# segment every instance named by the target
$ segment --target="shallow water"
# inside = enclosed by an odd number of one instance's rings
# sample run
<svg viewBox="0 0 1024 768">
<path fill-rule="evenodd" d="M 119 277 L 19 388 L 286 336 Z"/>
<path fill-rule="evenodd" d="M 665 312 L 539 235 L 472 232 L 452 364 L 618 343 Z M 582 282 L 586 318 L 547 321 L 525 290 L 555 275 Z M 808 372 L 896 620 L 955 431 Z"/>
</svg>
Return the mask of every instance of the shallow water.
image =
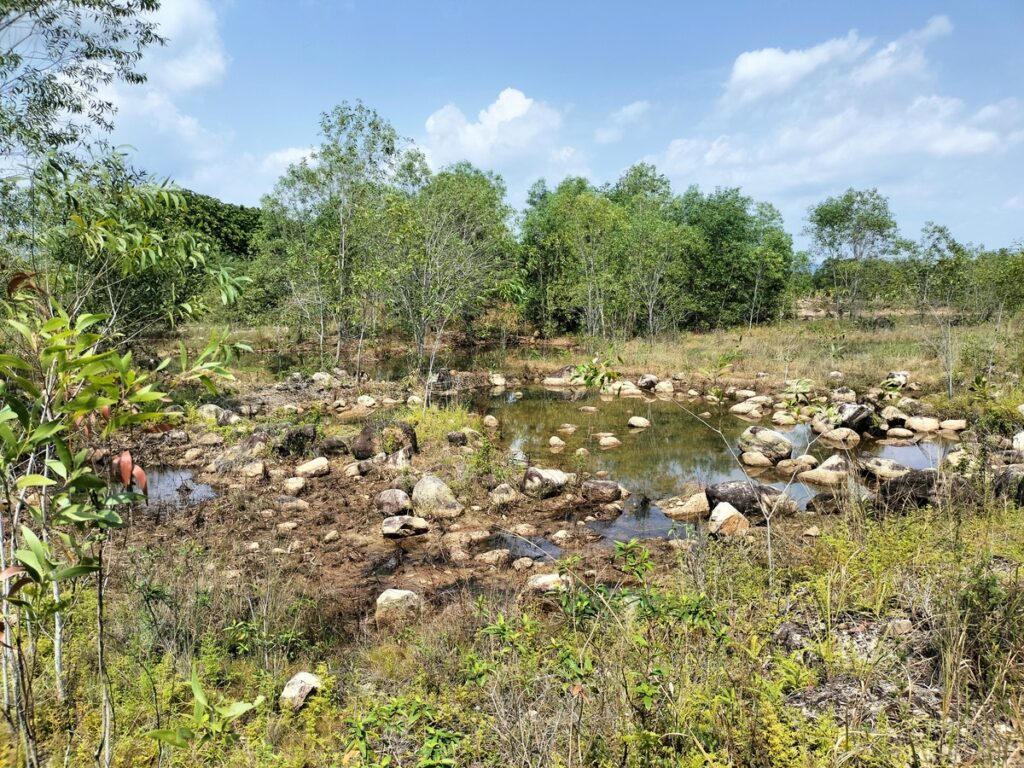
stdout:
<svg viewBox="0 0 1024 768">
<path fill-rule="evenodd" d="M 147 471 L 148 491 L 147 506 L 152 507 L 168 506 L 181 509 L 216 497 L 216 492 L 210 485 L 194 481 L 192 471 L 168 466 L 157 466 Z"/>
<path fill-rule="evenodd" d="M 733 453 L 740 435 L 750 424 L 728 413 L 728 406 L 719 407 L 659 399 L 635 398 L 611 398 L 595 393 L 525 387 L 519 400 L 509 391 L 498 396 L 482 395 L 474 404 L 477 409 L 497 416 L 501 425 L 501 446 L 517 459 L 539 466 L 594 472 L 604 470 L 633 493 L 623 514 L 617 520 L 590 525 L 611 540 L 676 536 L 685 537 L 690 529 L 667 518 L 651 501 L 677 495 L 687 481 L 695 480 L 703 486 L 747 477 Z M 951 444 L 940 440 L 905 446 L 882 445 L 864 440 L 851 455 L 884 457 L 916 469 L 938 466 Z M 794 443 L 794 456 L 807 452 L 823 460 L 837 451 L 816 441 L 810 426 L 777 427 L 761 422 L 787 436 Z M 820 490 L 766 473 L 757 476 L 758 481 L 785 490 L 802 506 Z M 621 447 L 605 450 L 599 448 L 594 433 L 611 432 L 622 441 Z M 644 416 L 652 426 L 635 432 L 626 426 L 631 415 Z M 547 442 L 555 434 L 567 443 L 562 452 L 552 452 Z M 578 426 L 573 434 L 557 432 L 565 422 Z M 574 454 L 580 446 L 589 449 L 591 455 L 582 460 Z M 596 406 L 597 413 L 582 413 L 581 406 Z M 702 420 L 696 413 L 710 411 L 712 416 Z"/>
</svg>

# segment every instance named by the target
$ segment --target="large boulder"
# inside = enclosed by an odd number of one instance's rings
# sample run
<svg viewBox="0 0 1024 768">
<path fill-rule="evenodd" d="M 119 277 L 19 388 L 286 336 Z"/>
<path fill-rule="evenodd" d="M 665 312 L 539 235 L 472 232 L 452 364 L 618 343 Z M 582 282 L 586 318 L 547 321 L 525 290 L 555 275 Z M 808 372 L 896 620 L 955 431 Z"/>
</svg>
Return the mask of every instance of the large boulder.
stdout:
<svg viewBox="0 0 1024 768">
<path fill-rule="evenodd" d="M 659 505 L 665 515 L 671 519 L 678 521 L 693 523 L 707 518 L 710 512 L 710 508 L 706 492 L 702 490 L 685 498 L 679 498 L 670 500 L 675 503 L 660 503 Z"/>
<path fill-rule="evenodd" d="M 890 459 L 879 457 L 869 457 L 858 462 L 858 468 L 861 473 L 870 477 L 876 480 L 886 480 L 901 477 L 909 473 L 909 468 Z"/>
<path fill-rule="evenodd" d="M 451 489 L 439 478 L 433 475 L 424 475 L 414 486 L 412 497 L 413 508 L 419 513 L 426 516 L 438 518 L 450 518 L 457 517 L 463 510 L 463 506 L 455 497 Z"/>
<path fill-rule="evenodd" d="M 563 492 L 567 486 L 576 481 L 576 475 L 572 473 L 567 473 L 561 470 L 550 468 L 529 467 L 524 474 L 522 482 L 522 490 L 526 495 L 536 498 L 545 498 L 557 495 Z"/>
<path fill-rule="evenodd" d="M 414 427 L 406 421 L 393 421 L 389 422 L 376 422 L 365 425 L 361 432 L 352 442 L 350 447 L 354 457 L 359 460 L 369 459 L 381 453 L 391 454 L 403 449 L 408 449 L 413 453 L 418 452 L 417 436 Z"/>
<path fill-rule="evenodd" d="M 861 439 L 860 434 L 855 430 L 845 427 L 838 427 L 827 431 L 821 435 L 821 440 L 831 446 L 847 449 L 851 449 L 860 443 Z"/>
<path fill-rule="evenodd" d="M 780 490 L 751 480 L 740 480 L 719 483 L 708 487 L 705 492 L 709 508 L 713 509 L 723 502 L 729 503 L 753 523 L 764 522 L 766 513 L 780 516 L 794 513 L 798 510 L 795 502 Z"/>
<path fill-rule="evenodd" d="M 774 464 L 791 457 L 793 449 L 793 443 L 779 432 L 758 426 L 751 426 L 746 429 L 739 439 L 739 449 L 745 453 L 758 453 L 766 457 Z"/>
</svg>

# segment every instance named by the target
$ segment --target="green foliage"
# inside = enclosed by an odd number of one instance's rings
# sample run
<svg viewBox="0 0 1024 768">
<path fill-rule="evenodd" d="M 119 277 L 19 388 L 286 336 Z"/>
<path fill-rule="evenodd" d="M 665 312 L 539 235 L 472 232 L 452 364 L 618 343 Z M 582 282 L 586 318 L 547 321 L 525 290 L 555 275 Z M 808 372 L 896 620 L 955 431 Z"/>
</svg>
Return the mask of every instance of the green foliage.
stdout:
<svg viewBox="0 0 1024 768">
<path fill-rule="evenodd" d="M 230 745 L 238 739 L 232 728 L 233 723 L 263 704 L 264 696 L 258 696 L 252 702 L 236 701 L 218 705 L 212 704 L 199 679 L 198 670 L 194 665 L 190 684 L 193 697 L 193 712 L 186 724 L 174 728 L 153 730 L 148 735 L 158 742 L 175 748 L 186 749 L 193 746 L 202 747 L 212 742 L 222 745 Z"/>
</svg>

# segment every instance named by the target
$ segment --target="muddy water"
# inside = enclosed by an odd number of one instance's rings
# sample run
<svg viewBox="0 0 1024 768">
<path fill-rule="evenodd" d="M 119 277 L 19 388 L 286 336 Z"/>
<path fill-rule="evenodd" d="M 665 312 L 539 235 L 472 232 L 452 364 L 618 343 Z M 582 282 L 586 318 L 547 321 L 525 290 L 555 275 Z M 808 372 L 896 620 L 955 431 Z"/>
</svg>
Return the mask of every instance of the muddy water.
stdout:
<svg viewBox="0 0 1024 768">
<path fill-rule="evenodd" d="M 718 407 L 656 399 L 602 397 L 593 392 L 583 393 L 526 387 L 519 400 L 510 391 L 497 396 L 487 395 L 475 403 L 478 410 L 495 415 L 501 423 L 501 445 L 518 459 L 540 466 L 592 471 L 604 470 L 633 493 L 623 515 L 612 521 L 592 524 L 610 540 L 688 535 L 688 529 L 666 517 L 651 500 L 677 495 L 686 481 L 694 480 L 704 485 L 746 477 L 734 454 L 739 436 L 750 425 Z M 941 440 L 905 446 L 880 445 L 873 441 L 864 441 L 854 455 L 886 457 L 912 468 L 936 468 L 951 445 Z M 808 452 L 823 460 L 836 451 L 818 442 L 807 424 L 790 427 L 771 427 L 786 435 L 794 443 L 794 456 Z M 803 506 L 819 489 L 793 482 L 786 491 Z M 602 451 L 594 434 L 610 431 L 623 443 L 618 447 Z M 633 414 L 649 419 L 651 427 L 638 431 L 629 430 L 626 423 Z M 788 482 L 771 474 L 759 475 L 758 480 L 782 489 Z M 567 443 L 561 453 L 552 452 L 547 443 L 553 434 Z M 562 424 L 573 424 L 578 427 L 572 435 L 557 431 Z M 574 455 L 575 451 L 583 446 L 591 452 L 584 460 Z M 581 412 L 582 406 L 595 406 L 597 413 Z M 707 409 L 712 415 L 701 420 L 696 414 Z"/>
<path fill-rule="evenodd" d="M 173 467 L 157 466 L 147 471 L 148 489 L 147 507 L 166 507 L 181 509 L 216 497 L 216 493 L 211 486 L 194 480 L 192 471 Z"/>
</svg>

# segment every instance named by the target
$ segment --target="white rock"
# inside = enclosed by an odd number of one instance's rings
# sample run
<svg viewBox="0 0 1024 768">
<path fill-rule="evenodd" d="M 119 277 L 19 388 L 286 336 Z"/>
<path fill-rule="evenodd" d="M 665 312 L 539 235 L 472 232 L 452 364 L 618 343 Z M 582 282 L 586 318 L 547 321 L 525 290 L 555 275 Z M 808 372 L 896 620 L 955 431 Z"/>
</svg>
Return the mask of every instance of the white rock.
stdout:
<svg viewBox="0 0 1024 768">
<path fill-rule="evenodd" d="M 555 448 L 562 448 L 566 445 L 565 441 L 557 436 L 551 436 L 548 442 L 550 447 Z"/>
<path fill-rule="evenodd" d="M 318 676 L 312 673 L 303 671 L 296 674 L 285 684 L 279 699 L 282 709 L 286 708 L 295 711 L 301 709 L 310 695 L 323 687 L 323 682 Z"/>
<path fill-rule="evenodd" d="M 746 533 L 750 527 L 749 521 L 732 505 L 727 502 L 721 502 L 712 511 L 709 520 L 709 532 L 713 535 L 728 537 Z"/>
<path fill-rule="evenodd" d="M 532 575 L 525 584 L 528 591 L 539 593 L 546 593 L 564 590 L 568 588 L 570 582 L 568 577 L 555 573 L 546 573 Z"/>
<path fill-rule="evenodd" d="M 612 435 L 604 435 L 599 440 L 599 446 L 603 449 L 608 449 L 617 447 L 621 445 L 621 441 Z"/>
<path fill-rule="evenodd" d="M 317 457 L 298 466 L 295 471 L 296 477 L 303 478 L 319 477 L 327 475 L 330 471 L 330 461 L 325 457 Z"/>
<path fill-rule="evenodd" d="M 906 428 L 915 432 L 928 433 L 938 431 L 940 424 L 939 420 L 933 417 L 919 416 L 912 416 L 906 420 L 905 425 Z"/>
<path fill-rule="evenodd" d="M 651 423 L 649 420 L 641 416 L 635 415 L 628 419 L 628 427 L 636 429 L 642 429 L 650 427 Z"/>
<path fill-rule="evenodd" d="M 375 620 L 380 624 L 403 622 L 416 617 L 422 609 L 422 598 L 414 592 L 409 590 L 391 588 L 384 591 L 376 600 Z"/>
</svg>

